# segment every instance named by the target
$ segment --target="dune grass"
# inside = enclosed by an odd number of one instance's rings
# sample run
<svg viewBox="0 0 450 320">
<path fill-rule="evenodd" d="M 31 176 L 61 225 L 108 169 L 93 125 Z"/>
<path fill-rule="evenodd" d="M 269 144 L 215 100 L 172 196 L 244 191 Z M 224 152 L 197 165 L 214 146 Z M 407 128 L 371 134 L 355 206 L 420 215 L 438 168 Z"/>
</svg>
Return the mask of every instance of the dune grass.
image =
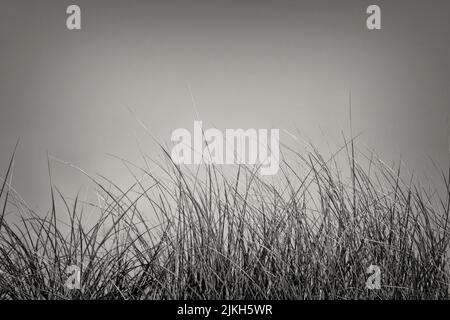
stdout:
<svg viewBox="0 0 450 320">
<path fill-rule="evenodd" d="M 422 187 L 420 181 L 402 172 L 401 166 L 391 168 L 375 157 L 356 150 L 352 140 L 327 159 L 311 146 L 309 151 L 298 152 L 288 147 L 283 148 L 280 172 L 273 178 L 260 178 L 255 167 L 240 166 L 231 174 L 216 166 L 186 168 L 174 165 L 165 150 L 163 160 L 156 163 L 158 175 L 147 166 L 140 168 L 124 161 L 136 182 L 124 190 L 103 176 L 89 177 L 96 186 L 104 201 L 95 208 L 97 215 L 93 223 L 86 222 L 86 204 L 78 197 L 68 200 L 53 184 L 51 189 L 52 207 L 44 217 L 28 208 L 13 190 L 9 182 L 12 161 L 2 181 L 0 228 L 0 299 L 367 299 L 447 299 L 449 295 L 448 249 L 449 243 L 448 221 L 450 202 L 449 172 L 442 173 L 443 189 Z M 370 290 L 366 288 L 367 268 L 376 264 L 381 270 L 381 289 Z M 68 289 L 66 269 L 70 265 L 80 266 L 81 289 Z"/>
</svg>

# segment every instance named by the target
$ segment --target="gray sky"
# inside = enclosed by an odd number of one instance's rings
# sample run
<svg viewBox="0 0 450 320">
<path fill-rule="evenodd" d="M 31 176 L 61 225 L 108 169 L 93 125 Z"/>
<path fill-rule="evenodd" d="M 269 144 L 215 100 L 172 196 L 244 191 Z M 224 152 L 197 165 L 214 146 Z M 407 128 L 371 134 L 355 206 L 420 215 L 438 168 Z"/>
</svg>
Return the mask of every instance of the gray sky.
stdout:
<svg viewBox="0 0 450 320">
<path fill-rule="evenodd" d="M 45 208 L 48 204 L 48 181 L 46 165 L 46 152 L 73 163 L 93 173 L 98 172 L 111 176 L 117 182 L 125 181 L 127 173 L 118 162 L 104 155 L 109 152 L 137 162 L 139 154 L 134 134 L 148 153 L 157 156 L 157 150 L 126 108 L 132 108 L 154 134 L 168 141 L 172 130 L 181 127 L 192 129 L 195 114 L 188 88 L 190 84 L 201 120 L 207 125 L 223 128 L 277 128 L 300 132 L 320 146 L 340 140 L 342 130 L 348 130 L 348 90 L 352 90 L 354 132 L 363 134 L 359 141 L 379 152 L 388 162 L 402 157 L 412 167 L 419 171 L 431 170 L 429 156 L 443 165 L 447 164 L 450 72 L 450 1 L 218 1 L 112 1 L 43 1 L 2 0 L 0 10 L 0 169 L 4 171 L 16 139 L 21 136 L 21 144 L 15 161 L 14 186 L 29 202 Z M 54 182 L 70 195 L 86 181 L 72 170 L 54 165 Z M 368 31 L 365 25 L 366 9 L 369 4 L 379 4 L 382 10 L 382 31 Z M 65 25 L 67 5 L 77 3 L 82 9 L 82 31 L 68 31 Z"/>
</svg>

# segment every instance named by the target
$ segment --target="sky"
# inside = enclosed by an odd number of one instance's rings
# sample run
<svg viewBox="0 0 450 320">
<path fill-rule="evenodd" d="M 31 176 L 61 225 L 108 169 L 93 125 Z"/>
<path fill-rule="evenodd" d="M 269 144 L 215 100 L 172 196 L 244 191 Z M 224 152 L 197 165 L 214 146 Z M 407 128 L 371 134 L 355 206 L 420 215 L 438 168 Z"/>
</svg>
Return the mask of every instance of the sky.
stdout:
<svg viewBox="0 0 450 320">
<path fill-rule="evenodd" d="M 44 0 L 40 1 L 2 0 L 0 7 L 0 172 L 5 172 L 15 141 L 21 137 L 14 165 L 13 185 L 28 203 L 43 210 L 50 206 L 47 154 L 77 165 L 88 172 L 107 175 L 120 184 L 130 178 L 121 163 L 107 154 L 113 154 L 139 163 L 141 147 L 148 155 L 157 157 L 160 153 L 136 118 L 147 126 L 151 133 L 163 141 L 169 141 L 171 133 L 176 128 L 192 129 L 194 120 L 199 119 L 207 126 L 221 128 L 279 128 L 306 137 L 319 146 L 341 142 L 341 132 L 349 129 L 349 90 L 352 97 L 352 121 L 354 133 L 361 133 L 357 143 L 377 151 L 387 162 L 401 158 L 416 171 L 435 175 L 430 158 L 443 167 L 448 164 L 448 141 L 450 102 L 450 1 L 330 1 L 276 1 L 220 0 L 160 1 L 112 0 L 78 1 Z M 53 181 L 62 191 L 72 195 L 86 183 L 85 177 L 71 168 L 51 162 Z M 66 7 L 76 3 L 81 9 L 82 30 L 66 30 Z M 373 3 L 381 7 L 381 30 L 368 30 L 366 8 Z M 281 135 L 281 142 L 286 142 L 290 137 Z"/>
</svg>

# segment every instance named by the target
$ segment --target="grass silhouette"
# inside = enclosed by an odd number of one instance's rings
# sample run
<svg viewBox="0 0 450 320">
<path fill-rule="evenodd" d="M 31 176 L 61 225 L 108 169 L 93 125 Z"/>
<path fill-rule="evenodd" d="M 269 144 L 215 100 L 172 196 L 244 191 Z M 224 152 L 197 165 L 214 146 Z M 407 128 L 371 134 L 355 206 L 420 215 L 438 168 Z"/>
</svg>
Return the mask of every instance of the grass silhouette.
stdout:
<svg viewBox="0 0 450 320">
<path fill-rule="evenodd" d="M 327 159 L 313 147 L 301 153 L 287 146 L 283 147 L 279 174 L 274 178 L 259 177 L 256 167 L 238 166 L 231 176 L 218 166 L 205 165 L 195 169 L 174 165 L 166 148 L 162 148 L 163 160 L 157 163 L 158 175 L 147 168 L 135 168 L 150 182 L 144 183 L 138 175 L 134 175 L 135 181 L 128 189 L 122 189 L 104 176 L 89 177 L 103 196 L 104 205 L 96 207 L 98 216 L 93 223 L 85 223 L 84 203 L 77 197 L 70 202 L 53 184 L 51 188 L 52 207 L 44 217 L 27 208 L 13 190 L 9 182 L 14 155 L 4 176 L 0 193 L 1 204 L 0 229 L 0 299 L 448 299 L 449 273 L 447 262 L 449 241 L 450 172 L 442 172 L 443 192 L 431 192 L 413 177 L 404 178 L 399 166 L 393 169 L 374 156 L 367 156 L 355 148 L 352 140 Z M 381 290 L 366 289 L 367 268 L 375 264 L 381 269 Z M 71 265 L 80 266 L 80 289 L 68 289 L 66 269 Z M 15 221 L 6 217 L 7 207 L 14 211 Z M 64 204 L 64 210 L 55 204 L 58 200 Z"/>
</svg>

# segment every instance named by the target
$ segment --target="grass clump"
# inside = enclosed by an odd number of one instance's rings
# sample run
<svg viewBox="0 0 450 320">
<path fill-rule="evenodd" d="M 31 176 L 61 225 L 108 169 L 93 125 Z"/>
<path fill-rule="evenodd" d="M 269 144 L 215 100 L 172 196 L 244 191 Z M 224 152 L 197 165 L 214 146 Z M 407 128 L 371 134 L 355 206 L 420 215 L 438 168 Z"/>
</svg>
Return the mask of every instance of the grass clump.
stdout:
<svg viewBox="0 0 450 320">
<path fill-rule="evenodd" d="M 326 160 L 316 149 L 301 153 L 284 146 L 280 171 L 276 177 L 266 178 L 258 176 L 256 167 L 238 166 L 232 174 L 214 165 L 190 168 L 173 165 L 166 151 L 155 171 L 147 167 L 139 168 L 123 161 L 136 181 L 125 190 L 103 176 L 89 177 L 96 186 L 103 203 L 95 205 L 95 213 L 85 214 L 88 204 L 77 198 L 68 200 L 53 184 L 51 190 L 52 207 L 44 217 L 27 207 L 9 183 L 12 161 L 3 180 L 0 196 L 2 207 L 0 220 L 0 299 L 448 299 L 449 272 L 447 263 L 449 242 L 448 223 L 450 200 L 449 174 L 443 175 L 444 188 L 432 193 L 415 179 L 402 174 L 400 167 L 393 169 L 374 157 L 366 157 L 349 143 Z M 367 268 L 371 265 L 378 265 L 381 272 L 381 290 L 366 289 Z M 80 268 L 80 289 L 68 289 L 66 268 L 72 264 Z"/>
</svg>

